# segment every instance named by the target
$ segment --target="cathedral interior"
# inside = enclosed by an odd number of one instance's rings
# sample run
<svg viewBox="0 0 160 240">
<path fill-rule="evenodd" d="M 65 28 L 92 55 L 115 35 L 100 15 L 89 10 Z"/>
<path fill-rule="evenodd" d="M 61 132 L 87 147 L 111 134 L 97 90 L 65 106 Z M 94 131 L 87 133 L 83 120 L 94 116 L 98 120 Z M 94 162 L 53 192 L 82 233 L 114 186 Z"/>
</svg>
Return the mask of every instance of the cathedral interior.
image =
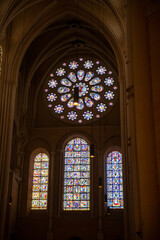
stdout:
<svg viewBox="0 0 160 240">
<path fill-rule="evenodd" d="M 160 81 L 159 77 L 160 55 L 160 0 L 154 0 L 48 0 L 0 0 L 0 7 L 0 240 L 134 240 L 160 240 L 160 147 Z"/>
</svg>

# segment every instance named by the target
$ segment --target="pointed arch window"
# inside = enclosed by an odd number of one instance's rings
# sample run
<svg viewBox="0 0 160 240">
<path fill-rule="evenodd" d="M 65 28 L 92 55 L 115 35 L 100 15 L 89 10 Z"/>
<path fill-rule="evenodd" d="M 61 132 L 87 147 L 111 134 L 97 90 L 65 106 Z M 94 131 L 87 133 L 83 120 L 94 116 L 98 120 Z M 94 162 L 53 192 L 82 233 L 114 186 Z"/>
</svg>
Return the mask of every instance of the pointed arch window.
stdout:
<svg viewBox="0 0 160 240">
<path fill-rule="evenodd" d="M 33 173 L 32 192 L 32 198 L 31 209 L 34 210 L 43 210 L 47 209 L 47 205 L 48 187 L 48 180 L 49 164 L 49 160 L 48 156 L 44 153 L 38 153 L 34 159 L 33 169 Z"/>
<path fill-rule="evenodd" d="M 84 139 L 80 138 L 77 137 L 68 142 L 65 148 L 64 170 L 64 184 L 63 205 L 63 210 L 75 211 L 80 210 L 90 210 L 90 150 L 89 145 Z"/>
<path fill-rule="evenodd" d="M 112 209 L 122 209 L 123 207 L 123 187 L 122 168 L 122 154 L 118 151 L 113 151 L 109 153 L 106 158 L 106 166 L 107 184 L 107 207 L 111 208 Z"/>
</svg>

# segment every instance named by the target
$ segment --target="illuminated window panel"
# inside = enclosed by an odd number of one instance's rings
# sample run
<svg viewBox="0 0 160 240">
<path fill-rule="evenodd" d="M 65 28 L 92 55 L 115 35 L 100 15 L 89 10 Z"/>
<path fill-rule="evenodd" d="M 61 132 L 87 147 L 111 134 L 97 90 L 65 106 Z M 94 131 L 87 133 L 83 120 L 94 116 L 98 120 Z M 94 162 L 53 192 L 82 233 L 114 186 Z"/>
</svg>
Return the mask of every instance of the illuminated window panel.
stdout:
<svg viewBox="0 0 160 240">
<path fill-rule="evenodd" d="M 79 138 L 75 138 L 68 142 L 68 143 L 65 148 L 65 153 L 64 174 L 64 184 L 63 205 L 63 210 L 72 211 L 82 210 L 83 211 L 90 210 L 90 155 L 89 146 L 87 142 L 83 139 Z"/>
<path fill-rule="evenodd" d="M 118 96 L 118 88 L 119 84 L 116 75 L 106 67 L 104 62 L 100 62 L 95 59 L 90 60 L 89 58 L 80 58 L 75 60 L 71 59 L 65 62 L 59 63 L 57 67 L 56 65 L 46 79 L 44 86 L 44 99 L 50 112 L 60 119 L 66 122 L 76 124 L 87 124 L 92 121 L 97 120 L 97 114 L 101 118 L 111 110 Z M 75 88 L 79 89 L 78 90 L 78 95 L 79 99 L 78 104 L 74 104 L 74 96 Z M 92 108 L 92 112 L 90 111 Z"/>
<path fill-rule="evenodd" d="M 123 207 L 123 187 L 122 168 L 122 155 L 120 152 L 116 151 L 112 151 L 112 152 L 108 154 L 106 161 L 107 177 L 107 205 L 109 208 L 116 209 L 122 209 Z"/>
<path fill-rule="evenodd" d="M 34 161 L 33 171 L 33 175 L 32 194 L 32 200 L 31 209 L 36 210 L 43 210 L 47 209 L 47 204 L 48 186 L 48 179 L 49 163 L 49 159 L 47 155 L 43 153 L 39 153 L 35 158 Z"/>
</svg>

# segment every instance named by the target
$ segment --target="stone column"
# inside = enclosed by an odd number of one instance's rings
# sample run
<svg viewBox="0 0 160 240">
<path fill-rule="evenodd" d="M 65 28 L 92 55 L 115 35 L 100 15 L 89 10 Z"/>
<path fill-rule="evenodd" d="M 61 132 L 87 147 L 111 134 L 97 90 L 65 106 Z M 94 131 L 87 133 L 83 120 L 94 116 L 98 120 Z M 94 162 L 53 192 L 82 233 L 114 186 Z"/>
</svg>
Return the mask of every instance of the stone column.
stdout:
<svg viewBox="0 0 160 240">
<path fill-rule="evenodd" d="M 54 176 L 53 172 L 54 174 L 55 158 L 55 152 L 51 152 L 51 156 L 49 166 L 50 164 L 49 169 L 50 167 L 49 176 L 49 187 L 48 191 L 49 193 L 48 198 L 49 196 L 48 207 L 48 217 L 49 221 L 48 222 L 49 226 L 48 227 L 48 231 L 47 240 L 53 240 L 53 213 L 54 197 L 54 193 L 53 195 L 54 189 L 53 190 L 54 182 Z"/>
<path fill-rule="evenodd" d="M 98 185 L 98 240 L 103 240 L 103 235 L 102 222 L 103 212 L 102 212 L 104 200 L 103 193 L 103 178 L 104 180 L 103 174 L 104 176 L 103 171 L 103 160 L 102 151 L 99 151 L 98 154 L 98 163 L 99 161 L 98 170 L 98 177 L 99 175 L 98 182 L 99 180 Z"/>
<path fill-rule="evenodd" d="M 2 82 L 1 80 L 0 85 L 0 87 L 2 90 L 0 106 L 0 131 L 1 129 L 0 136 L 0 207 L 1 211 L 0 218 L 0 239 L 3 239 L 5 220 L 7 201 L 8 192 L 9 176 L 10 163 L 11 151 L 12 137 L 13 121 L 14 113 L 15 97 L 17 84 L 13 82 L 7 81 Z"/>
</svg>

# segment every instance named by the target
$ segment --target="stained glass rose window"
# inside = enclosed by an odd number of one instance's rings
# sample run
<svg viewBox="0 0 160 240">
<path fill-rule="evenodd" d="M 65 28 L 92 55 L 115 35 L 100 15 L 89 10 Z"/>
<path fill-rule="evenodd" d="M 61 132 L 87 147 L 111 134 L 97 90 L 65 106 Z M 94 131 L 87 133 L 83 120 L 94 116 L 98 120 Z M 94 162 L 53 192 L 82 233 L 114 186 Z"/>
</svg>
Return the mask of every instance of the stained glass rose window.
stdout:
<svg viewBox="0 0 160 240">
<path fill-rule="evenodd" d="M 67 62 L 63 62 L 60 64 L 51 72 L 46 80 L 44 88 L 44 97 L 50 111 L 61 120 L 73 123 L 80 124 L 87 123 L 90 121 L 98 119 L 108 112 L 113 106 L 117 97 L 118 89 L 118 81 L 114 78 L 116 78 L 112 71 L 98 60 L 93 60 L 85 59 L 81 57 L 77 61 L 71 60 Z M 74 106 L 74 91 L 75 87 L 78 88 L 78 93 L 79 97 L 78 101 L 78 105 Z"/>
</svg>

